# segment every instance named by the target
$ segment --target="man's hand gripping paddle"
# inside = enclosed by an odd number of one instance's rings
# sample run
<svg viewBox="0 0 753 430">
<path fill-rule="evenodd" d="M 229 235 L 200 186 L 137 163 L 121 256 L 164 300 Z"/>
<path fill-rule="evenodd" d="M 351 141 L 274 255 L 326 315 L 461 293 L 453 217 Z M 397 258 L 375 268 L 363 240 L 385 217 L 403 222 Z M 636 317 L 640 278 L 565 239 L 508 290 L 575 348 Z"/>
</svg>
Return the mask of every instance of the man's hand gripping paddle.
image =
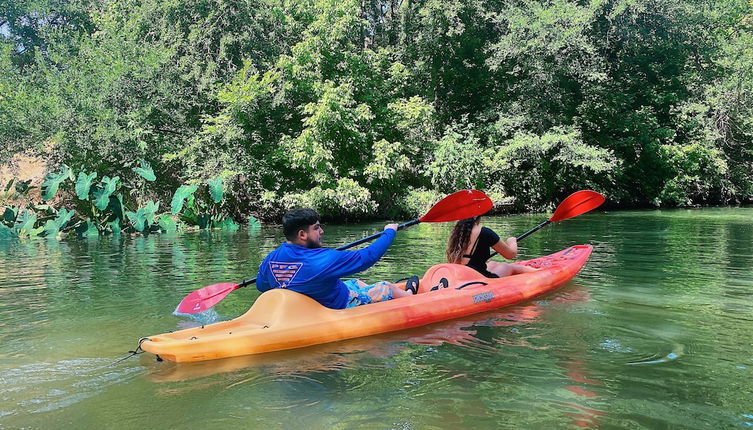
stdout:
<svg viewBox="0 0 753 430">
<path fill-rule="evenodd" d="M 455 221 L 484 214 L 492 208 L 492 201 L 482 192 L 475 190 L 462 190 L 449 195 L 437 203 L 423 216 L 399 225 L 398 230 L 424 222 L 444 222 Z M 202 288 L 191 293 L 183 299 L 176 309 L 176 313 L 192 314 L 207 310 L 222 300 L 232 291 L 256 283 L 256 277 L 238 284 L 232 283 L 222 283 L 210 285 Z M 383 233 L 381 232 L 337 248 L 337 250 L 344 250 L 378 238 Z"/>
</svg>

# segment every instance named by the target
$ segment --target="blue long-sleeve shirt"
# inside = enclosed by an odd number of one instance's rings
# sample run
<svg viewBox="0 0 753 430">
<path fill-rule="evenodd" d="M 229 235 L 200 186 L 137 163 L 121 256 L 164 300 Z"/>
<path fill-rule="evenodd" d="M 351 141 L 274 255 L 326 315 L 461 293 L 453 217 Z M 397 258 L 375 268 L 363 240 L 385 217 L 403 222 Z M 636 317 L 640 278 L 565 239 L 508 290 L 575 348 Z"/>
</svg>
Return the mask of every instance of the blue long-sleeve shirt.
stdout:
<svg viewBox="0 0 753 430">
<path fill-rule="evenodd" d="M 342 309 L 346 307 L 349 297 L 349 290 L 340 278 L 358 273 L 372 266 L 384 255 L 394 239 L 396 231 L 388 228 L 373 244 L 360 250 L 352 251 L 339 251 L 328 248 L 320 248 L 312 249 L 286 242 L 268 255 L 260 265 L 256 285 L 258 290 L 263 292 L 273 288 L 284 288 L 308 295 L 324 306 L 335 309 Z"/>
</svg>

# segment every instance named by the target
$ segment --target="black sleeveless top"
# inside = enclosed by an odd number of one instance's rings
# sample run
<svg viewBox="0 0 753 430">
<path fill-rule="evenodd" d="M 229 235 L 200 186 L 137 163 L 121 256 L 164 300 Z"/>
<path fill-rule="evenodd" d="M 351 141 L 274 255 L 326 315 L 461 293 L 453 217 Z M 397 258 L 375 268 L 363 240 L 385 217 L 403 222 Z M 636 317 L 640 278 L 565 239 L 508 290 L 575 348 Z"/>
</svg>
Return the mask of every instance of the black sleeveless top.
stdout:
<svg viewBox="0 0 753 430">
<path fill-rule="evenodd" d="M 482 227 L 480 232 L 469 254 L 463 255 L 462 257 L 471 259 L 466 265 L 472 268 L 488 278 L 498 278 L 499 276 L 487 270 L 486 262 L 491 256 L 490 248 L 500 240 L 499 236 L 492 230 L 486 227 Z"/>
</svg>

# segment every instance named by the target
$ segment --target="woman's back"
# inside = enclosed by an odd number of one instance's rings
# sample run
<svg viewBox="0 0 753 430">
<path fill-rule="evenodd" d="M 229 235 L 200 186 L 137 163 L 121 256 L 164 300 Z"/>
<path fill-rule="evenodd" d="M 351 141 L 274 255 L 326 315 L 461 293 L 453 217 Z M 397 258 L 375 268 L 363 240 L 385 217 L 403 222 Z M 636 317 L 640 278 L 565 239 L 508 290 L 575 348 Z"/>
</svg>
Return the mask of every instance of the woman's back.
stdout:
<svg viewBox="0 0 753 430">
<path fill-rule="evenodd" d="M 488 277 L 490 274 L 487 269 L 487 261 L 491 256 L 490 248 L 499 242 L 499 236 L 492 230 L 486 227 L 482 227 L 477 224 L 471 231 L 469 242 L 459 263 L 463 264 L 476 270 Z"/>
<path fill-rule="evenodd" d="M 458 220 L 449 238 L 446 253 L 448 262 L 465 265 L 474 269 L 485 277 L 492 278 L 536 270 L 526 266 L 490 261 L 492 248 L 504 257 L 512 259 L 517 255 L 517 245 L 516 238 L 512 237 L 503 242 L 493 230 L 480 226 L 480 217 Z"/>
</svg>

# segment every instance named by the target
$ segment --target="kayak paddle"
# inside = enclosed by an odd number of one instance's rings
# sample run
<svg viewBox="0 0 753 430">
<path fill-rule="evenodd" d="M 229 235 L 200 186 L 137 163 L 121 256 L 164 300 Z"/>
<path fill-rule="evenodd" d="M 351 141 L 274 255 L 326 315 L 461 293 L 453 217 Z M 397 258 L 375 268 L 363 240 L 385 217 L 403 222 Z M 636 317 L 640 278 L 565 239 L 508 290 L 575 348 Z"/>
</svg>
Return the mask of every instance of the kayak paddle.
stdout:
<svg viewBox="0 0 753 430">
<path fill-rule="evenodd" d="M 539 224 L 530 230 L 517 237 L 517 241 L 521 241 L 528 236 L 551 223 L 560 221 L 580 215 L 590 211 L 601 205 L 605 200 L 604 196 L 597 192 L 589 190 L 581 190 L 572 194 L 562 201 L 555 211 L 551 218 Z M 497 255 L 497 252 L 493 252 L 491 256 Z"/>
<path fill-rule="evenodd" d="M 455 221 L 484 214 L 492 208 L 493 204 L 489 197 L 481 191 L 475 190 L 461 190 L 446 197 L 437 203 L 423 216 L 399 225 L 398 230 L 424 222 L 442 222 Z M 238 284 L 232 283 L 220 283 L 207 286 L 193 292 L 184 298 L 177 307 L 175 312 L 189 314 L 201 312 L 210 308 L 223 299 L 232 291 L 256 283 L 256 277 Z M 378 238 L 384 232 L 380 232 L 354 242 L 336 248 L 336 250 L 344 250 Z"/>
</svg>

